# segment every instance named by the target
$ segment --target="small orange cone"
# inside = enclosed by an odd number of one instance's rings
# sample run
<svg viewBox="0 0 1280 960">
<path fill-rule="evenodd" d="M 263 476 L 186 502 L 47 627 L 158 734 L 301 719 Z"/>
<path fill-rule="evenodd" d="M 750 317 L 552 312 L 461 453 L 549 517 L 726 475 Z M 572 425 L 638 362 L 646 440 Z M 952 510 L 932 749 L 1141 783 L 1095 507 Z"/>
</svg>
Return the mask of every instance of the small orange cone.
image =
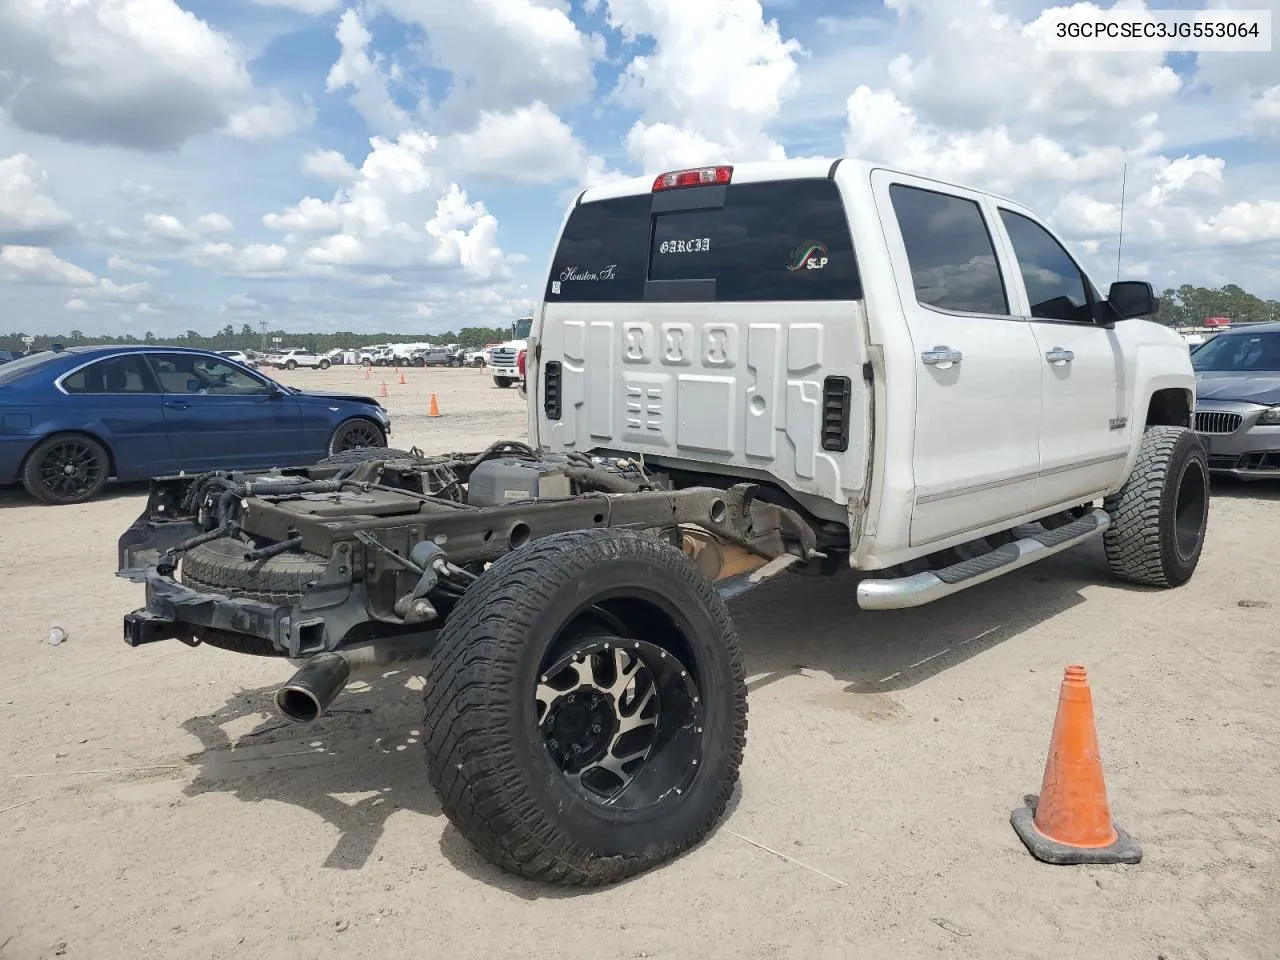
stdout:
<svg viewBox="0 0 1280 960">
<path fill-rule="evenodd" d="M 364 369 L 364 379 L 370 379 L 371 373 L 370 368 L 366 366 Z"/>
<path fill-rule="evenodd" d="M 387 385 L 384 380 L 381 384 L 380 393 L 380 397 L 384 397 L 384 398 L 389 396 Z"/>
<path fill-rule="evenodd" d="M 399 375 L 399 384 L 403 385 L 407 383 L 403 371 L 401 371 Z"/>
<path fill-rule="evenodd" d="M 1011 824 L 1032 855 L 1045 862 L 1060 864 L 1090 864 L 1139 863 L 1143 855 L 1139 844 L 1111 819 L 1095 726 L 1091 693 L 1084 666 L 1066 666 L 1039 797 L 1025 797 L 1027 805 L 1012 811 Z"/>
<path fill-rule="evenodd" d="M 436 394 L 432 392 L 430 400 L 429 417 L 440 417 L 441 415 L 439 408 Z"/>
</svg>

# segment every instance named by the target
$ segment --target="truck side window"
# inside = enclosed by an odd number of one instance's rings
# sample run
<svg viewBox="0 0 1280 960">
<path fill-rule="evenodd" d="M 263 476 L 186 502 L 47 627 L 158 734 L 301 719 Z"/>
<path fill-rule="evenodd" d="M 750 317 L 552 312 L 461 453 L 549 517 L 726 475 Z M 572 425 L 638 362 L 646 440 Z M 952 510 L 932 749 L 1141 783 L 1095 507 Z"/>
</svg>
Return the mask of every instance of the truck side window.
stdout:
<svg viewBox="0 0 1280 960">
<path fill-rule="evenodd" d="M 643 301 L 649 243 L 651 195 L 643 194 L 582 203 L 574 208 L 565 225 L 551 268 L 545 298 L 549 302 L 581 302 L 610 303 Z"/>
<path fill-rule="evenodd" d="M 1080 269 L 1053 236 L 1033 221 L 1021 215 L 1001 208 L 1000 216 L 1011 240 L 1034 318 L 1087 323 L 1093 323 L 1093 315 L 1085 287 L 1085 280 Z"/>
<path fill-rule="evenodd" d="M 979 206 L 975 201 L 933 191 L 894 183 L 890 188 L 890 195 L 906 250 L 918 303 L 941 310 L 1004 316 L 1009 315 L 1009 306 L 992 239 Z"/>
</svg>

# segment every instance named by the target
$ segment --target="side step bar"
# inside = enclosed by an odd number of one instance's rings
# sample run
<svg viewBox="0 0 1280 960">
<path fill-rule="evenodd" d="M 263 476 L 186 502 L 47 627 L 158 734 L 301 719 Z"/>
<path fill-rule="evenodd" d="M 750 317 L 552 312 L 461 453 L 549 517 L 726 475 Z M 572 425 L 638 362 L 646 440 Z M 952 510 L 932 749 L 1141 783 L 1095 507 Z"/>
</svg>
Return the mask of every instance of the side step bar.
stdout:
<svg viewBox="0 0 1280 960">
<path fill-rule="evenodd" d="M 923 572 L 895 579 L 870 579 L 861 581 L 857 588 L 858 606 L 867 610 L 887 610 L 920 606 L 1004 574 L 1074 546 L 1104 531 L 1110 524 L 1109 514 L 1096 508 L 1090 514 L 1059 528 L 1048 530 L 1037 524 L 1015 528 L 1020 539 L 980 556 L 934 571 Z"/>
</svg>

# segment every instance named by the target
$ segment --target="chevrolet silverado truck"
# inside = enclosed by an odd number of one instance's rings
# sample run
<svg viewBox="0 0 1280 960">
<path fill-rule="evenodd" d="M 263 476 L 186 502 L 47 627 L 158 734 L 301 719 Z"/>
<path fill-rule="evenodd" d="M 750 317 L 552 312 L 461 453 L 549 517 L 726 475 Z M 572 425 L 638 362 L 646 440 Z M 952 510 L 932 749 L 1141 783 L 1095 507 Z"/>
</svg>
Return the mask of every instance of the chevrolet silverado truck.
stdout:
<svg viewBox="0 0 1280 960">
<path fill-rule="evenodd" d="M 424 657 L 426 770 L 447 816 L 484 857 L 513 874 L 564 884 L 603 884 L 632 876 L 692 848 L 720 822 L 738 776 L 748 728 L 744 660 L 726 601 L 784 572 L 841 576 L 862 609 L 888 611 L 937 601 L 1099 536 L 1112 576 L 1151 588 L 1175 588 L 1194 575 L 1206 533 L 1209 498 L 1207 453 L 1193 429 L 1195 381 L 1186 347 L 1174 332 L 1144 319 L 1158 307 L 1149 283 L 1115 282 L 1103 297 L 1067 247 L 1036 213 L 1009 199 L 856 160 L 800 160 L 684 170 L 586 189 L 565 214 L 529 337 L 527 437 L 464 453 L 351 449 L 311 467 L 156 478 L 145 511 L 119 541 L 119 575 L 146 586 L 146 605 L 124 617 L 127 644 L 174 640 L 290 660 L 298 670 L 275 695 L 281 713 L 304 723 L 327 711 L 354 671 Z"/>
</svg>

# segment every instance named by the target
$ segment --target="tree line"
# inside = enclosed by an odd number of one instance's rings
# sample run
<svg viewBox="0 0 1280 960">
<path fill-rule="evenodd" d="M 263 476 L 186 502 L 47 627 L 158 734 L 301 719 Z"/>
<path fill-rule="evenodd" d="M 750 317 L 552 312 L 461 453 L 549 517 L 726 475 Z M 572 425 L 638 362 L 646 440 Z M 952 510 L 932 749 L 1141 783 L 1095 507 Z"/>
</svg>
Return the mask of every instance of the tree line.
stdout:
<svg viewBox="0 0 1280 960">
<path fill-rule="evenodd" d="M 511 339 L 511 327 L 467 327 L 438 334 L 422 335 L 341 331 L 333 333 L 293 333 L 280 330 L 255 330 L 246 322 L 238 331 L 230 323 L 210 336 L 191 329 L 182 334 L 148 331 L 140 338 L 135 335 L 87 335 L 75 329 L 66 334 L 33 334 L 32 350 L 45 350 L 56 344 L 63 346 L 114 344 L 149 344 L 190 347 L 221 351 L 301 348 L 323 353 L 336 348 L 360 348 L 376 344 L 412 343 L 457 344 L 472 349 Z M 0 337 L 0 349 L 24 353 L 29 348 L 23 341 L 24 331 L 15 331 Z M 273 342 L 276 337 L 281 338 L 278 345 Z"/>
<path fill-rule="evenodd" d="M 384 343 L 430 342 L 440 344 L 456 343 L 472 349 L 511 338 L 511 328 L 467 327 L 430 336 L 342 331 L 331 333 L 290 333 L 280 330 L 255 330 L 246 322 L 238 331 L 230 323 L 210 336 L 189 329 L 182 334 L 145 332 L 141 339 L 133 335 L 89 336 L 76 329 L 66 334 L 36 334 L 31 349 L 44 351 L 56 343 L 64 346 L 126 343 L 153 343 L 159 345 L 176 345 L 216 350 L 259 350 L 274 348 L 274 338 L 280 337 L 280 348 L 303 348 L 322 353 L 335 348 L 357 348 Z M 1231 283 L 1215 289 L 1184 284 L 1176 289 L 1170 288 L 1163 291 L 1155 321 L 1171 327 L 1200 326 L 1207 317 L 1225 316 L 1235 323 L 1280 320 L 1280 300 L 1264 300 Z M 0 336 L 0 348 L 22 353 L 26 348 L 22 330 Z"/>
<path fill-rule="evenodd" d="M 1280 320 L 1280 300 L 1264 300 L 1233 284 L 1213 289 L 1184 284 L 1176 289 L 1166 289 L 1160 296 L 1159 311 L 1153 319 L 1167 326 L 1201 326 L 1207 317 L 1227 317 L 1234 323 L 1242 323 Z"/>
</svg>

